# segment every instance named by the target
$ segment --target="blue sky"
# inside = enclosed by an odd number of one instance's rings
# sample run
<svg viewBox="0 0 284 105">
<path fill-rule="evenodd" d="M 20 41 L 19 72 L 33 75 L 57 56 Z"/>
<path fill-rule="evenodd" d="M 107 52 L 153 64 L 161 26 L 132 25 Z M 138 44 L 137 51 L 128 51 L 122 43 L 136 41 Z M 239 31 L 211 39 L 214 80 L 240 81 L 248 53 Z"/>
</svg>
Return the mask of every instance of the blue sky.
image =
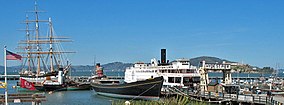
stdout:
<svg viewBox="0 0 284 105">
<path fill-rule="evenodd" d="M 40 16 L 41 19 L 46 19 L 51 16 L 52 18 L 56 34 L 71 37 L 74 42 L 65 44 L 69 50 L 76 51 L 77 53 L 69 55 L 73 65 L 85 65 L 92 64 L 95 55 L 97 62 L 106 63 L 117 61 L 134 63 L 138 61 L 149 62 L 151 58 L 160 58 L 160 48 L 166 48 L 168 53 L 167 57 L 171 60 L 178 58 L 192 58 L 200 56 L 212 56 L 239 62 L 242 62 L 262 67 L 267 66 L 275 67 L 277 62 L 282 68 L 284 65 L 284 51 L 283 47 L 284 31 L 284 12 L 283 0 L 274 0 L 272 1 L 266 0 L 189 0 L 89 0 L 79 1 L 81 0 L 40 0 L 38 3 L 41 10 L 48 11 Z M 0 0 L 0 35 L 1 37 L 0 46 L 7 45 L 9 50 L 17 51 L 18 41 L 24 39 L 25 32 L 16 30 L 24 28 L 24 24 L 19 24 L 25 19 L 26 11 L 33 10 L 34 0 Z M 14 64 L 14 61 L 9 61 L 10 66 Z M 0 59 L 3 59 L 3 53 L 0 53 Z M 0 65 L 3 65 L 3 60 L 1 60 Z"/>
</svg>

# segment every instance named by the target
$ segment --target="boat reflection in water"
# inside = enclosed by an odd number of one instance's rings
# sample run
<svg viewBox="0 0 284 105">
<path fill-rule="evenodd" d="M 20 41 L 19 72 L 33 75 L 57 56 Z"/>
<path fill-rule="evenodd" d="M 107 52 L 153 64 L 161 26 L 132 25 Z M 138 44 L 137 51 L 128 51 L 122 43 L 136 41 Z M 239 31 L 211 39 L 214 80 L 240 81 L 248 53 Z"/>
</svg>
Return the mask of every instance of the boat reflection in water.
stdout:
<svg viewBox="0 0 284 105">
<path fill-rule="evenodd" d="M 135 99 L 154 100 L 158 100 L 161 92 L 161 90 L 163 83 L 163 77 L 158 77 L 154 78 L 151 78 L 146 80 L 129 83 L 124 83 L 120 84 L 118 80 L 104 79 L 106 78 L 98 79 L 94 79 L 91 83 L 92 88 L 95 92 L 97 94 L 112 97 L 118 98 Z"/>
</svg>

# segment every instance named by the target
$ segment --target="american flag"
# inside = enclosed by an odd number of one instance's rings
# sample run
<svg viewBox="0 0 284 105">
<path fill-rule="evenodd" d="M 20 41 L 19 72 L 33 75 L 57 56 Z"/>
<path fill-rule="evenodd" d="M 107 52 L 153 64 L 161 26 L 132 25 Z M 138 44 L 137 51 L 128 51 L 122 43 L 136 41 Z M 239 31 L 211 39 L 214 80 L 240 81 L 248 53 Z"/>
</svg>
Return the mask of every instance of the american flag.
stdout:
<svg viewBox="0 0 284 105">
<path fill-rule="evenodd" d="M 22 56 L 14 53 L 7 50 L 6 51 L 6 59 L 9 60 L 21 60 Z"/>
</svg>

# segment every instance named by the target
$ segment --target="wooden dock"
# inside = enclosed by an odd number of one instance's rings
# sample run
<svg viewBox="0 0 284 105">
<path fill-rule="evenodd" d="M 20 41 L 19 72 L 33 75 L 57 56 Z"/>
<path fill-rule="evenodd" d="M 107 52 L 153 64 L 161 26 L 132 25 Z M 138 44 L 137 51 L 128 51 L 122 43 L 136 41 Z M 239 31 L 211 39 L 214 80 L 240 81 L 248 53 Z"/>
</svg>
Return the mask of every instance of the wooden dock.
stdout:
<svg viewBox="0 0 284 105">
<path fill-rule="evenodd" d="M 182 88 L 175 87 L 171 87 L 168 92 L 162 94 L 165 95 L 175 95 L 173 94 L 184 95 L 190 97 L 191 100 L 200 101 L 205 101 L 209 103 L 224 104 L 247 104 L 260 105 L 264 105 L 271 104 L 272 102 L 273 97 L 262 94 L 263 95 L 251 94 L 247 94 L 243 95 L 237 94 L 222 94 L 210 92 L 193 92 L 193 91 Z"/>
<path fill-rule="evenodd" d="M 46 96 L 44 94 L 40 94 L 36 93 L 37 94 L 8 94 L 8 103 L 17 103 L 30 102 L 34 105 L 38 105 L 41 104 L 42 101 L 46 101 Z M 2 104 L 0 105 L 5 104 L 5 96 L 4 94 L 0 94 L 0 104 Z"/>
<path fill-rule="evenodd" d="M 19 80 L 20 75 L 7 75 L 7 80 Z M 0 80 L 4 80 L 5 79 L 5 75 L 0 75 Z"/>
</svg>

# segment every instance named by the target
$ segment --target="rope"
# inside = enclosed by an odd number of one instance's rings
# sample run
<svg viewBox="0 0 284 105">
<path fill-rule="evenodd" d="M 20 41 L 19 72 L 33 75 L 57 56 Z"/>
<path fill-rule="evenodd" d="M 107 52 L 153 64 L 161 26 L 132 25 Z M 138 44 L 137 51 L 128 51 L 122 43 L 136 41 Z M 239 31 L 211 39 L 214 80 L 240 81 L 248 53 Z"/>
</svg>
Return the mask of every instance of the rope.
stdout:
<svg viewBox="0 0 284 105">
<path fill-rule="evenodd" d="M 129 101 L 131 101 L 135 99 L 148 91 L 157 85 L 156 83 L 155 85 L 154 85 L 150 88 L 143 92 L 137 96 L 136 96 Z"/>
<path fill-rule="evenodd" d="M 175 87 L 173 88 L 178 92 L 180 93 L 178 94 L 186 95 L 188 94 L 186 94 L 180 90 Z"/>
<path fill-rule="evenodd" d="M 175 87 L 169 87 L 168 89 L 175 93 L 179 94 L 180 95 L 187 95 Z M 172 90 L 172 88 L 173 88 L 173 89 Z"/>
</svg>

